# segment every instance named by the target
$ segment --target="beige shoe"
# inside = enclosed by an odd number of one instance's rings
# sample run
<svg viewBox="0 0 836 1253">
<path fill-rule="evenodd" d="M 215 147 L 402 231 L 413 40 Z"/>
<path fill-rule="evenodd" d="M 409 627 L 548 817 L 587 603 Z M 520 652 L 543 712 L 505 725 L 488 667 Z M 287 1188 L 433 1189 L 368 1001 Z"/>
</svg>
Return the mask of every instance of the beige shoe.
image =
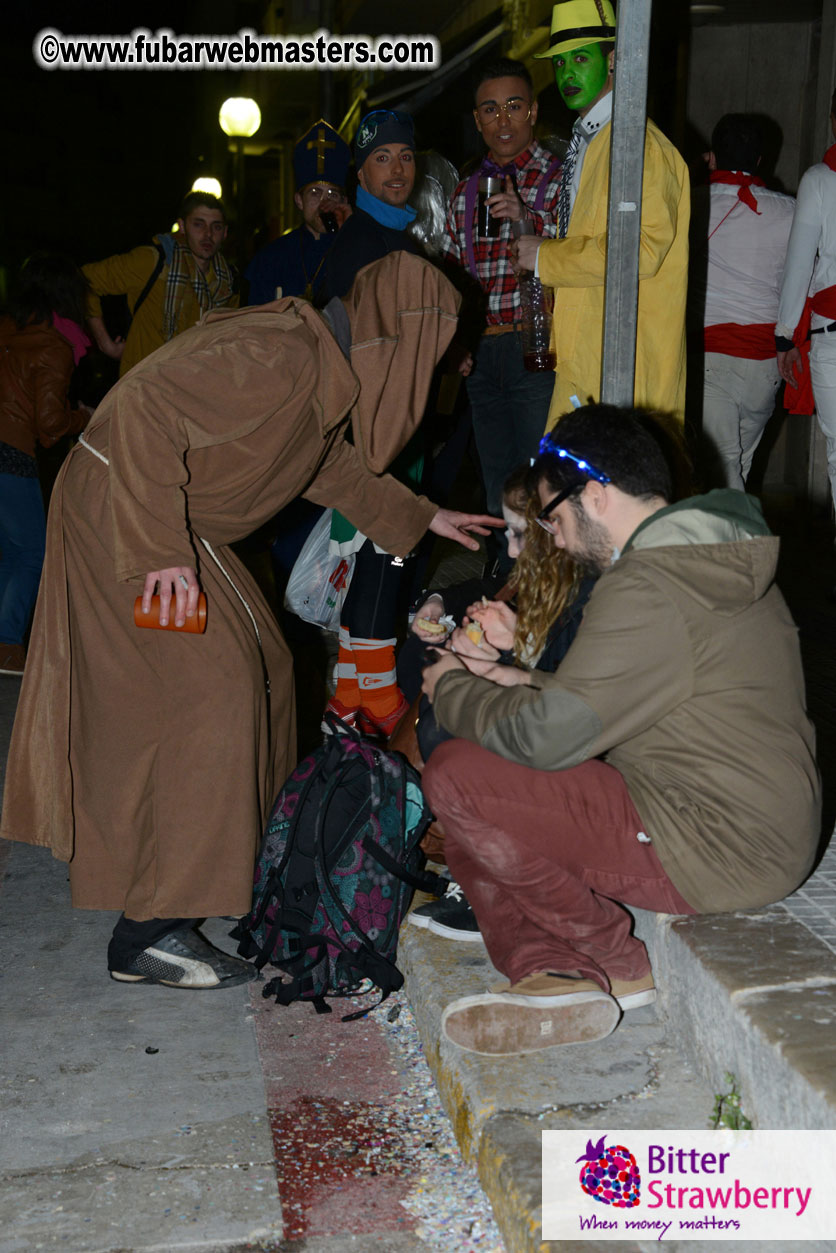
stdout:
<svg viewBox="0 0 836 1253">
<path fill-rule="evenodd" d="M 502 991 L 461 998 L 446 1007 L 441 1020 L 442 1032 L 449 1040 L 465 1050 L 489 1056 L 503 1056 L 527 1053 L 566 1044 L 590 1042 L 604 1038 L 614 1030 L 621 1015 L 619 1004 L 593 981 L 573 976 L 537 972 Z"/>
<path fill-rule="evenodd" d="M 652 972 L 649 973 L 637 980 L 632 981 L 611 979 L 611 994 L 618 1002 L 623 1012 L 656 1002 L 656 989 Z"/>
<path fill-rule="evenodd" d="M 640 979 L 632 981 L 622 980 L 611 980 L 610 994 L 618 1001 L 622 1011 L 634 1009 L 655 1002 L 657 996 L 652 972 Z M 509 981 L 504 981 L 489 985 L 489 991 L 493 993 L 502 993 L 511 991 L 511 985 Z"/>
</svg>

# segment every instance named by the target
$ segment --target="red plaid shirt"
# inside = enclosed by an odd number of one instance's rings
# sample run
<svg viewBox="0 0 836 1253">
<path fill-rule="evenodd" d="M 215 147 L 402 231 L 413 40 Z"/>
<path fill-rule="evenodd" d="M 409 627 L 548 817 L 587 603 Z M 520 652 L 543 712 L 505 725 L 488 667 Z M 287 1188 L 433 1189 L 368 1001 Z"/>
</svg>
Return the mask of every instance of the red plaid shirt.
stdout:
<svg viewBox="0 0 836 1253">
<path fill-rule="evenodd" d="M 488 296 L 487 325 L 510 324 L 519 320 L 519 292 L 508 254 L 508 246 L 512 239 L 510 220 L 502 220 L 499 238 L 493 239 L 474 237 L 473 244 L 479 283 Z M 547 185 L 542 212 L 533 209 L 541 181 L 555 160 L 554 155 L 535 141 L 511 163 L 516 167 L 517 192 L 526 206 L 536 234 L 543 236 L 556 236 L 557 208 L 560 177 L 559 170 L 554 171 Z M 442 245 L 442 254 L 467 269 L 465 222 L 465 196 L 467 180 L 463 180 L 457 187 L 448 210 L 446 232 Z M 475 214 L 469 229 L 474 230 Z"/>
</svg>

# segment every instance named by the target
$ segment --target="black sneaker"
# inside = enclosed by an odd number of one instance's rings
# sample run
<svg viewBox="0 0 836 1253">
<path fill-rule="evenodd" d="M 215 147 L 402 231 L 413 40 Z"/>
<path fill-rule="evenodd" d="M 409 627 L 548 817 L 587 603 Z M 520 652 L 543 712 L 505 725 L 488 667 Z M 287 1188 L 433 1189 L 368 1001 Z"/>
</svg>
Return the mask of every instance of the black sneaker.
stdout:
<svg viewBox="0 0 836 1253">
<path fill-rule="evenodd" d="M 131 983 L 151 983 L 193 990 L 200 990 L 237 985 L 255 979 L 259 973 L 253 964 L 228 955 L 210 944 L 193 929 L 181 929 L 169 933 L 141 952 L 121 969 L 109 971 L 115 981 Z"/>
<path fill-rule="evenodd" d="M 457 882 L 451 881 L 443 898 L 414 909 L 408 916 L 410 921 L 415 925 L 427 928 L 436 934 L 449 938 L 464 941 L 481 941 L 481 934 L 472 908 L 467 901 L 461 887 Z"/>
</svg>

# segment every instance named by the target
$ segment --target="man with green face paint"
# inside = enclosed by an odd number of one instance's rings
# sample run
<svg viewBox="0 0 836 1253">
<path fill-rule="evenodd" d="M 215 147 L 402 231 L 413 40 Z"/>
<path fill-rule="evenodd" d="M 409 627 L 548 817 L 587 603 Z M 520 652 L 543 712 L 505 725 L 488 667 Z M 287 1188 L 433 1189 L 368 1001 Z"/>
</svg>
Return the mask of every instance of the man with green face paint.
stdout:
<svg viewBox="0 0 836 1253">
<path fill-rule="evenodd" d="M 605 86 L 609 91 L 612 53 L 610 44 L 590 44 L 552 58 L 557 86 L 567 106 L 585 114 L 602 94 Z"/>
<path fill-rule="evenodd" d="M 615 18 L 611 0 L 562 0 L 553 7 L 550 42 L 540 57 L 552 57 L 556 83 L 566 106 L 578 114 L 563 169 L 558 206 L 558 238 L 550 241 L 526 236 L 517 241 L 518 264 L 555 288 L 553 344 L 556 355 L 556 382 L 549 415 L 548 428 L 573 407 L 599 399 L 606 267 Z M 647 122 L 645 149 L 640 253 L 635 404 L 684 416 L 685 372 L 685 309 L 690 205 L 687 169 L 679 153 L 651 121 Z"/>
</svg>

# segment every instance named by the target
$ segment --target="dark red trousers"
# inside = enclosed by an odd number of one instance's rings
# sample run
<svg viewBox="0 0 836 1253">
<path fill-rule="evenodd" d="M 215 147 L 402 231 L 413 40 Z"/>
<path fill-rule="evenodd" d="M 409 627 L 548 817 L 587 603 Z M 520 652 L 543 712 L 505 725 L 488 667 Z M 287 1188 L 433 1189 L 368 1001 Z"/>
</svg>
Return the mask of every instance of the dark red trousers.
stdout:
<svg viewBox="0 0 836 1253">
<path fill-rule="evenodd" d="M 422 784 L 432 809 L 447 833 L 446 854 L 451 872 L 473 907 L 492 963 L 514 983 L 530 974 L 547 970 L 566 973 L 577 971 L 608 990 L 610 978 L 635 980 L 651 969 L 644 945 L 630 934 L 632 918 L 618 902 L 649 910 L 678 914 L 695 914 L 668 878 L 651 844 L 637 838 L 645 830 L 620 773 L 597 759 L 563 771 L 544 771 L 514 764 L 468 741 L 455 739 L 437 747 L 423 772 Z"/>
</svg>

